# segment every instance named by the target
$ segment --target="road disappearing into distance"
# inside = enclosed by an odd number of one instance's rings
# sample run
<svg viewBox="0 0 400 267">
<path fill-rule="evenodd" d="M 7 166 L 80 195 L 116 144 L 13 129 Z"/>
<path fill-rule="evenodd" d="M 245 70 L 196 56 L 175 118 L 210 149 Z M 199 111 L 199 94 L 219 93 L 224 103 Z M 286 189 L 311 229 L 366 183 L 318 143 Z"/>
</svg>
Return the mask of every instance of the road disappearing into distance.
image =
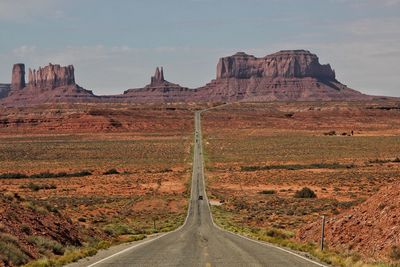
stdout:
<svg viewBox="0 0 400 267">
<path fill-rule="evenodd" d="M 226 267 L 241 266 L 255 266 L 288 267 L 297 266 L 302 267 L 325 266 L 301 256 L 274 246 L 245 238 L 221 229 L 214 224 L 205 190 L 202 141 L 201 122 L 201 111 L 196 111 L 195 116 L 195 133 L 193 167 L 191 186 L 191 197 L 187 215 L 184 225 L 172 232 L 162 235 L 147 242 L 139 243 L 96 262 L 86 266 L 156 266 L 222 266 Z"/>
</svg>

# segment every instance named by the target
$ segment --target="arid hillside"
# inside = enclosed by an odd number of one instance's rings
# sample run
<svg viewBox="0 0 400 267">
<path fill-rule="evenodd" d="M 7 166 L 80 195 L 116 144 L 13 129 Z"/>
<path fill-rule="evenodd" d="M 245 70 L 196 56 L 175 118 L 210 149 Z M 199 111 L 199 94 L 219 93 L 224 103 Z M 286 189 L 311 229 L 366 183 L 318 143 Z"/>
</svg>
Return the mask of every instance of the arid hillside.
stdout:
<svg viewBox="0 0 400 267">
<path fill-rule="evenodd" d="M 376 259 L 380 259 L 384 258 L 389 261 L 400 261 L 400 182 L 394 182 L 378 191 L 364 202 L 337 216 L 332 216 L 326 223 L 326 244 L 329 248 L 336 249 L 343 252 L 350 251 L 355 251 L 365 257 L 371 257 Z M 305 242 L 309 241 L 318 242 L 321 232 L 321 225 L 317 222 L 302 228 L 297 236 L 301 241 Z M 397 163 L 391 164 L 400 164 L 400 158 Z"/>
</svg>

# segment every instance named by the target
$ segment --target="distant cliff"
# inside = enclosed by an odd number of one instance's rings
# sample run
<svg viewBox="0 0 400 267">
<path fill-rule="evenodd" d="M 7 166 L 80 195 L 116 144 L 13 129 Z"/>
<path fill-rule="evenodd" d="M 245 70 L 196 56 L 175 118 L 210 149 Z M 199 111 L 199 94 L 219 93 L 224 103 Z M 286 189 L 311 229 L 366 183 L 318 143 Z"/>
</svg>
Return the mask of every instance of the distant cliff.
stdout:
<svg viewBox="0 0 400 267">
<path fill-rule="evenodd" d="M 40 67 L 36 70 L 29 69 L 28 79 L 28 83 L 25 82 L 25 64 L 19 63 L 13 66 L 11 78 L 11 84 L 8 90 L 4 89 L 4 95 L 7 96 L 1 99 L 1 104 L 8 106 L 22 106 L 56 102 L 91 102 L 96 101 L 97 97 L 92 92 L 81 87 L 75 83 L 74 68 L 72 65 L 66 66 L 54 65 L 50 63 L 48 66 Z M 0 87 L 0 98 L 1 98 L 2 92 Z"/>
<path fill-rule="evenodd" d="M 50 64 L 42 69 L 40 66 L 38 70 L 33 70 L 29 69 L 29 77 L 28 82 L 30 86 L 34 87 L 45 88 L 49 88 L 51 89 L 62 86 L 75 85 L 74 71 L 74 67 L 71 65 L 63 67 L 57 64 L 56 65 Z"/>
<path fill-rule="evenodd" d="M 290 78 L 299 78 L 310 77 L 319 79 L 323 79 L 335 81 L 335 72 L 331 68 L 329 64 L 325 65 L 320 64 L 317 56 L 305 50 L 284 50 L 261 58 L 257 58 L 251 55 L 240 52 L 232 56 L 221 58 L 218 63 L 217 68 L 217 79 L 224 78 L 230 78 L 247 79 L 253 77 L 260 77 L 275 78 L 279 77 Z"/>
<path fill-rule="evenodd" d="M 368 100 L 373 98 L 350 88 L 338 81 L 334 71 L 329 64 L 320 64 L 318 57 L 307 50 L 285 50 L 260 58 L 241 52 L 218 60 L 216 78 L 204 86 L 194 89 L 190 89 L 168 81 L 164 78 L 164 68 L 157 68 L 148 85 L 138 88 L 125 90 L 123 94 L 98 96 L 76 84 L 73 65 L 61 66 L 57 64 L 53 64 L 33 70 L 29 69 L 28 74 L 28 82 L 25 84 L 25 65 L 21 63 L 15 64 L 12 71 L 11 84 L 0 86 L 0 103 L 4 105 L 31 105 L 49 102 L 115 102 L 148 103 L 191 102 L 274 101 L 320 101 L 343 100 Z"/>
</svg>

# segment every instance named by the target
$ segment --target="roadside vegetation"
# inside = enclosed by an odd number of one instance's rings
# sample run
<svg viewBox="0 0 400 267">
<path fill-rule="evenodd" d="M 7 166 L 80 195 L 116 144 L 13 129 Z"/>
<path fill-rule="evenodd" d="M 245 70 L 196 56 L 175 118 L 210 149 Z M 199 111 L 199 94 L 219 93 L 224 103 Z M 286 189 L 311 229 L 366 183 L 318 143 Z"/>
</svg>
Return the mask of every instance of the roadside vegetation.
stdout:
<svg viewBox="0 0 400 267">
<path fill-rule="evenodd" d="M 299 254 L 306 253 L 310 255 L 317 260 L 334 266 L 347 267 L 393 267 L 398 265 L 394 265 L 382 263 L 368 263 L 362 260 L 362 256 L 355 254 L 342 254 L 338 251 L 327 248 L 321 250 L 318 244 L 310 243 L 301 243 L 294 240 L 295 233 L 290 231 L 274 228 L 273 227 L 267 228 L 256 227 L 238 223 L 235 219 L 235 214 L 228 212 L 221 207 L 213 206 L 212 208 L 213 218 L 217 225 L 224 229 L 253 239 L 266 242 L 289 249 Z M 394 255 L 397 256 L 397 250 L 394 250 Z"/>
</svg>

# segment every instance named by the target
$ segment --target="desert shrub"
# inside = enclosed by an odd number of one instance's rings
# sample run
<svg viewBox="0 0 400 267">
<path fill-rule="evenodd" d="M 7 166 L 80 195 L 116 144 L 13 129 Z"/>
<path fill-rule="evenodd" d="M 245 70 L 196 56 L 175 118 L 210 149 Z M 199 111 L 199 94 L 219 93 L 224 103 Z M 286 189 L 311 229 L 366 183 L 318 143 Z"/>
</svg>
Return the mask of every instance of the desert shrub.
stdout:
<svg viewBox="0 0 400 267">
<path fill-rule="evenodd" d="M 42 189 L 55 189 L 57 188 L 56 185 L 50 184 L 36 184 L 31 182 L 25 185 L 21 185 L 20 188 L 28 188 L 32 190 L 33 191 L 38 191 Z"/>
<path fill-rule="evenodd" d="M 276 194 L 276 190 L 262 190 L 264 191 L 260 191 L 259 194 Z"/>
<path fill-rule="evenodd" d="M 42 252 L 42 253 L 47 250 L 50 251 L 56 255 L 63 255 L 65 251 L 64 247 L 58 242 L 53 240 L 51 240 L 45 237 L 39 236 L 31 236 L 27 239 L 30 244 L 38 246 L 40 249 L 38 250 Z"/>
<path fill-rule="evenodd" d="M 313 169 L 335 169 L 352 168 L 356 166 L 353 164 L 328 163 L 315 163 L 313 164 L 308 164 L 302 165 L 298 164 L 286 165 L 279 165 L 257 166 L 241 166 L 241 171 L 249 171 L 268 170 L 276 170 L 280 169 L 287 170 L 292 170 Z"/>
<path fill-rule="evenodd" d="M 36 174 L 33 174 L 29 176 L 25 174 L 19 173 L 6 173 L 0 174 L 0 179 L 14 179 L 35 178 L 52 178 L 73 177 L 79 177 L 88 176 L 92 174 L 90 171 L 83 171 L 73 173 L 59 172 L 58 173 L 44 172 Z"/>
<path fill-rule="evenodd" d="M 103 175 L 107 175 L 118 174 L 120 173 L 114 168 L 110 169 L 103 173 Z"/>
<path fill-rule="evenodd" d="M 268 230 L 267 229 L 266 235 L 270 237 L 282 239 L 287 239 L 291 237 L 292 236 L 288 233 L 284 231 L 278 229 L 272 228 Z"/>
<path fill-rule="evenodd" d="M 294 198 L 315 198 L 317 197 L 314 191 L 307 187 L 303 187 L 301 190 L 297 191 L 296 192 L 294 196 L 296 197 Z"/>
<path fill-rule="evenodd" d="M 392 249 L 391 247 L 389 255 L 391 259 L 398 261 L 400 260 L 400 246 L 392 246 Z"/>
<path fill-rule="evenodd" d="M 27 178 L 29 177 L 25 174 L 19 173 L 2 173 L 4 174 L 0 174 L 0 179 L 10 179 L 14 178 L 15 179 L 20 179 Z"/>
<path fill-rule="evenodd" d="M 122 127 L 122 123 L 119 121 L 113 118 L 110 118 L 109 121 L 110 121 L 110 125 L 113 127 L 118 128 Z"/>
<path fill-rule="evenodd" d="M 160 173 L 172 172 L 173 170 L 169 168 L 165 168 L 161 170 L 160 169 Z"/>
<path fill-rule="evenodd" d="M 332 130 L 334 131 L 325 132 L 324 135 L 329 136 L 335 136 L 336 135 L 336 131 Z"/>
<path fill-rule="evenodd" d="M 24 264 L 28 262 L 29 258 L 25 253 L 20 247 L 18 243 L 17 238 L 11 235 L 7 234 L 1 234 L 0 237 L 0 262 L 2 261 L 1 260 L 18 266 Z"/>
<path fill-rule="evenodd" d="M 20 228 L 22 232 L 28 235 L 30 235 L 32 231 L 31 230 L 29 226 L 24 224 L 20 226 L 22 227 Z"/>
<path fill-rule="evenodd" d="M 81 172 L 69 173 L 63 172 L 55 173 L 45 172 L 31 175 L 29 178 L 53 178 L 72 177 L 81 177 L 88 176 L 92 174 L 90 171 L 79 171 Z"/>
<path fill-rule="evenodd" d="M 124 224 L 108 224 L 103 229 L 106 234 L 112 236 L 116 236 L 128 234 L 132 234 L 133 233 L 132 229 L 128 226 Z"/>
</svg>

